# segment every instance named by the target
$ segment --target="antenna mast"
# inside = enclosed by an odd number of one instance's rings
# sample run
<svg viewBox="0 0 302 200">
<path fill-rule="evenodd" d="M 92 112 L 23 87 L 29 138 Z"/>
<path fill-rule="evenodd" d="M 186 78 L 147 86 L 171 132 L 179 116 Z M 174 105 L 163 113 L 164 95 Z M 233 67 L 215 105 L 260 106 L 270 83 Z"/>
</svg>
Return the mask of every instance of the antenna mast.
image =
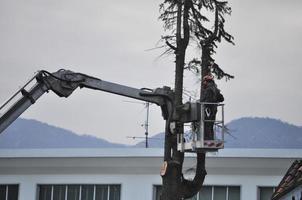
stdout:
<svg viewBox="0 0 302 200">
<path fill-rule="evenodd" d="M 144 127 L 145 131 L 145 137 L 129 136 L 126 138 L 134 138 L 132 139 L 140 138 L 144 138 L 145 140 L 145 148 L 149 148 L 149 142 L 148 144 L 149 138 L 149 133 L 148 129 L 149 125 L 149 122 L 150 102 L 144 102 L 144 103 L 133 101 L 124 101 L 130 103 L 143 104 L 145 106 L 146 110 L 146 117 L 145 122 L 140 126 Z"/>
<path fill-rule="evenodd" d="M 144 123 L 145 131 L 145 148 L 148 148 L 149 147 L 148 142 L 148 133 L 149 119 L 149 107 L 150 103 L 148 102 L 146 102 L 146 110 L 147 108 L 146 116 L 145 125 Z"/>
</svg>

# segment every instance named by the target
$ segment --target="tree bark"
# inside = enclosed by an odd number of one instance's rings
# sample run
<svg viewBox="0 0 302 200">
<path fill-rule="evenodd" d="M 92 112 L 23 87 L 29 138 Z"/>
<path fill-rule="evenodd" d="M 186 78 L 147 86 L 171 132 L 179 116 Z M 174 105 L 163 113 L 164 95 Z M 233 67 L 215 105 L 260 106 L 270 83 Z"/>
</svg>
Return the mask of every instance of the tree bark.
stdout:
<svg viewBox="0 0 302 200">
<path fill-rule="evenodd" d="M 183 123 L 177 123 L 175 133 L 171 133 L 169 127 L 169 121 L 167 121 L 165 135 L 165 155 L 164 160 L 167 164 L 167 168 L 166 173 L 163 177 L 162 200 L 178 200 L 194 196 L 200 189 L 203 183 L 204 178 L 206 174 L 204 165 L 205 161 L 205 154 L 201 153 L 197 154 L 197 173 L 192 181 L 185 180 L 182 173 L 182 169 L 184 160 L 184 153 L 177 150 L 177 136 L 184 133 Z M 189 22 L 188 23 L 189 15 L 189 11 L 191 4 L 191 0 L 184 0 L 184 4 L 179 0 L 178 7 L 176 41 L 177 46 L 175 52 L 176 56 L 175 65 L 175 100 L 174 98 L 175 106 L 175 115 L 178 116 L 178 109 L 183 104 L 182 100 L 183 92 L 183 80 L 184 70 L 186 51 L 189 41 L 190 37 Z"/>
<path fill-rule="evenodd" d="M 183 161 L 184 153 L 177 151 L 177 135 L 183 132 L 183 124 L 179 123 L 176 123 L 175 133 L 172 134 L 169 129 L 170 124 L 166 124 L 165 147 L 165 155 L 164 160 L 167 164 L 167 168 L 166 173 L 163 177 L 162 200 L 176 200 L 180 199 L 179 192 L 179 188 L 181 184 L 182 166 Z M 175 105 L 174 112 L 177 117 L 177 108 L 182 105 L 183 81 L 183 75 L 185 58 L 185 54 L 186 48 L 183 44 L 181 29 L 183 6 L 181 1 L 178 2 L 177 19 L 176 42 L 176 48 L 175 55 L 176 53 L 175 68 L 175 83 L 174 87 L 175 97 L 174 101 Z"/>
</svg>

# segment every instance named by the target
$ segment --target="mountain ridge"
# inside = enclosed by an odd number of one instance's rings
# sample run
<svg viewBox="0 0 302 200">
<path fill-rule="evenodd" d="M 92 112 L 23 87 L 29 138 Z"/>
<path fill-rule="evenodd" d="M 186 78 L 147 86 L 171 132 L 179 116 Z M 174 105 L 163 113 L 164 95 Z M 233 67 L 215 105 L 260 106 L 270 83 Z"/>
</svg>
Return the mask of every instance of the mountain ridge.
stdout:
<svg viewBox="0 0 302 200">
<path fill-rule="evenodd" d="M 0 149 L 9 148 L 15 149 L 18 148 L 128 148 L 126 147 L 135 148 L 145 147 L 145 140 L 134 145 L 127 145 L 110 142 L 100 138 L 85 134 L 86 135 L 79 135 L 69 130 L 31 119 L 27 119 L 19 118 L 0 135 Z M 225 148 L 302 148 L 302 127 L 291 124 L 277 119 L 260 117 L 244 117 L 230 121 L 227 125 L 231 133 L 225 135 Z M 149 147 L 154 148 L 163 148 L 164 133 L 159 133 L 149 138 Z"/>
<path fill-rule="evenodd" d="M 114 143 L 89 135 L 79 135 L 69 130 L 58 127 L 32 119 L 27 119 L 19 118 L 0 135 L 0 148 L 85 148 L 89 147 L 90 148 L 101 147 L 105 148 L 118 147 L 126 147 L 126 145 Z"/>
</svg>

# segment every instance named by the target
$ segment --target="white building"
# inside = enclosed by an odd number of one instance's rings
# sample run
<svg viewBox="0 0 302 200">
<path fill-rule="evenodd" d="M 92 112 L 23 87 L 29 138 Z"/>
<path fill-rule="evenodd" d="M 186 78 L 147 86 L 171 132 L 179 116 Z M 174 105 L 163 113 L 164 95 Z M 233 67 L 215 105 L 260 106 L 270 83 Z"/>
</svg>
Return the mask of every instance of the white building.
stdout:
<svg viewBox="0 0 302 200">
<path fill-rule="evenodd" d="M 147 149 L 126 148 L 122 149 L 52 149 L 0 150 L 0 200 L 96 200 L 100 199 L 119 200 L 152 200 L 156 198 L 161 179 L 159 173 L 163 155 L 163 149 Z M 278 184 L 293 161 L 302 158 L 302 149 L 225 149 L 213 154 L 208 154 L 206 161 L 207 175 L 205 181 L 204 193 L 203 197 L 196 196 L 200 200 L 261 200 L 268 199 L 273 190 Z M 186 154 L 184 170 L 195 166 L 194 154 Z"/>
</svg>

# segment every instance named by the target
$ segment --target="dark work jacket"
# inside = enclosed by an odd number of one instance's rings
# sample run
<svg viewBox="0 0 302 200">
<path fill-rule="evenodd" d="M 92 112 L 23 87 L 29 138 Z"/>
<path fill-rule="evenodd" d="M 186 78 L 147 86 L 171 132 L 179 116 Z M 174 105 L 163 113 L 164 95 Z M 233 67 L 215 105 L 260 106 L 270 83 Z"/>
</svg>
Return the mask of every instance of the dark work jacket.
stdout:
<svg viewBox="0 0 302 200">
<path fill-rule="evenodd" d="M 207 86 L 204 90 L 201 97 L 200 101 L 202 102 L 215 103 L 223 102 L 224 101 L 224 97 L 223 96 L 220 92 L 220 91 L 217 87 L 215 83 L 216 82 L 210 81 Z M 216 115 L 217 111 L 217 106 L 215 105 L 205 105 L 205 108 L 209 108 L 210 110 L 210 116 L 206 116 L 206 118 L 214 119 Z"/>
<path fill-rule="evenodd" d="M 200 101 L 202 102 L 217 103 L 225 101 L 223 96 L 220 92 L 216 85 L 213 81 L 210 81 L 207 86 L 204 90 L 201 97 Z"/>
</svg>

